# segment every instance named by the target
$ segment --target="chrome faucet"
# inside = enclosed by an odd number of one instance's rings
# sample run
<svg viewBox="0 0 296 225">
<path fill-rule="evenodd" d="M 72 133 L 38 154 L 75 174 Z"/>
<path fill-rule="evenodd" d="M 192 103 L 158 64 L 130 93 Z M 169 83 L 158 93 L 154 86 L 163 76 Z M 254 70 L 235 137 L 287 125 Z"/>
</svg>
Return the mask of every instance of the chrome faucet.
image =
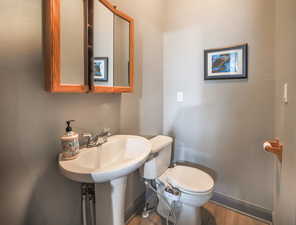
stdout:
<svg viewBox="0 0 296 225">
<path fill-rule="evenodd" d="M 81 148 L 86 147 L 88 148 L 97 147 L 107 142 L 109 137 L 112 135 L 109 128 L 105 128 L 103 131 L 98 134 L 95 134 L 95 135 L 91 133 L 84 133 L 80 134 L 79 140 L 80 144 L 79 142 Z"/>
</svg>

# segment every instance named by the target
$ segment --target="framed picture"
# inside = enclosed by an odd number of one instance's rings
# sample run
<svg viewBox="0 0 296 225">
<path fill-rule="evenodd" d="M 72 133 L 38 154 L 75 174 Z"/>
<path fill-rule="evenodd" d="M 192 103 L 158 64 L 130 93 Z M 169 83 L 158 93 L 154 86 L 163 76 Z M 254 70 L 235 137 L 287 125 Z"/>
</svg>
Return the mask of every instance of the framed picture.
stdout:
<svg viewBox="0 0 296 225">
<path fill-rule="evenodd" d="M 93 80 L 96 82 L 104 81 L 108 81 L 108 57 L 95 57 L 93 60 Z"/>
<path fill-rule="evenodd" d="M 231 79 L 248 79 L 248 44 L 243 45 L 235 46 L 226 48 L 205 50 L 204 53 L 204 80 Z"/>
</svg>

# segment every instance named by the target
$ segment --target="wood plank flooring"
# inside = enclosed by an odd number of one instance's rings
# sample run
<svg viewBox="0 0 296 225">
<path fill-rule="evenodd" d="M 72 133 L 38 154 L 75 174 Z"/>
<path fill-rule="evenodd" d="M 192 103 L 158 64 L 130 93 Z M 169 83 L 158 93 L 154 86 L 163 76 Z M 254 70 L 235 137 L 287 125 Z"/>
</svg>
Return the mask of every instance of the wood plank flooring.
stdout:
<svg viewBox="0 0 296 225">
<path fill-rule="evenodd" d="M 202 210 L 203 221 L 203 225 L 268 225 L 268 224 L 247 216 L 221 206 L 211 202 L 205 205 Z M 157 214 L 153 213 L 155 214 L 150 215 L 150 217 L 146 219 L 141 218 L 141 216 L 137 216 L 132 219 L 128 224 L 129 225 L 166 225 Z"/>
</svg>

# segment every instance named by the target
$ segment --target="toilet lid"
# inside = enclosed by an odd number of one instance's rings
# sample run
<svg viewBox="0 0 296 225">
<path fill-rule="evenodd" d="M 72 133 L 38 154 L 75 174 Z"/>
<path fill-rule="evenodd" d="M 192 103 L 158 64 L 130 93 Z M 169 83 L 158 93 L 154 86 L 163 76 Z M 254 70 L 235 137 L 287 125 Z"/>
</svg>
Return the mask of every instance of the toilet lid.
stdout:
<svg viewBox="0 0 296 225">
<path fill-rule="evenodd" d="M 214 185 L 214 181 L 211 176 L 204 172 L 196 168 L 185 166 L 177 166 L 173 168 L 170 168 L 160 177 L 159 178 L 162 182 L 170 184 L 184 192 L 195 193 L 199 193 L 208 192 L 213 189 Z"/>
</svg>

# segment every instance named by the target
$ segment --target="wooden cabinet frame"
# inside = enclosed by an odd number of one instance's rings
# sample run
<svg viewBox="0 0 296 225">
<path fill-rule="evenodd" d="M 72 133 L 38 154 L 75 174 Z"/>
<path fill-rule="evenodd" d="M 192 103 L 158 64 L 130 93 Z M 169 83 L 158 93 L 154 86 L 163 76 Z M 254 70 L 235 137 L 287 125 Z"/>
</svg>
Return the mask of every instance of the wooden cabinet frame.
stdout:
<svg viewBox="0 0 296 225">
<path fill-rule="evenodd" d="M 61 41 L 60 34 L 61 36 L 60 7 L 60 0 L 44 0 L 45 24 L 44 33 L 45 31 L 44 44 L 45 74 L 46 90 L 50 92 L 71 93 L 84 93 L 88 92 L 99 93 L 111 93 L 132 92 L 134 88 L 134 19 L 120 11 L 114 6 L 106 0 L 98 0 L 115 14 L 125 20 L 129 22 L 129 33 L 130 49 L 129 54 L 130 60 L 129 87 L 114 86 L 112 87 L 102 86 L 93 86 L 89 81 L 89 67 L 90 63 L 88 39 L 88 29 L 92 29 L 88 22 L 88 0 L 84 0 L 85 8 L 85 36 L 87 40 L 85 42 L 85 85 L 61 85 Z"/>
</svg>

